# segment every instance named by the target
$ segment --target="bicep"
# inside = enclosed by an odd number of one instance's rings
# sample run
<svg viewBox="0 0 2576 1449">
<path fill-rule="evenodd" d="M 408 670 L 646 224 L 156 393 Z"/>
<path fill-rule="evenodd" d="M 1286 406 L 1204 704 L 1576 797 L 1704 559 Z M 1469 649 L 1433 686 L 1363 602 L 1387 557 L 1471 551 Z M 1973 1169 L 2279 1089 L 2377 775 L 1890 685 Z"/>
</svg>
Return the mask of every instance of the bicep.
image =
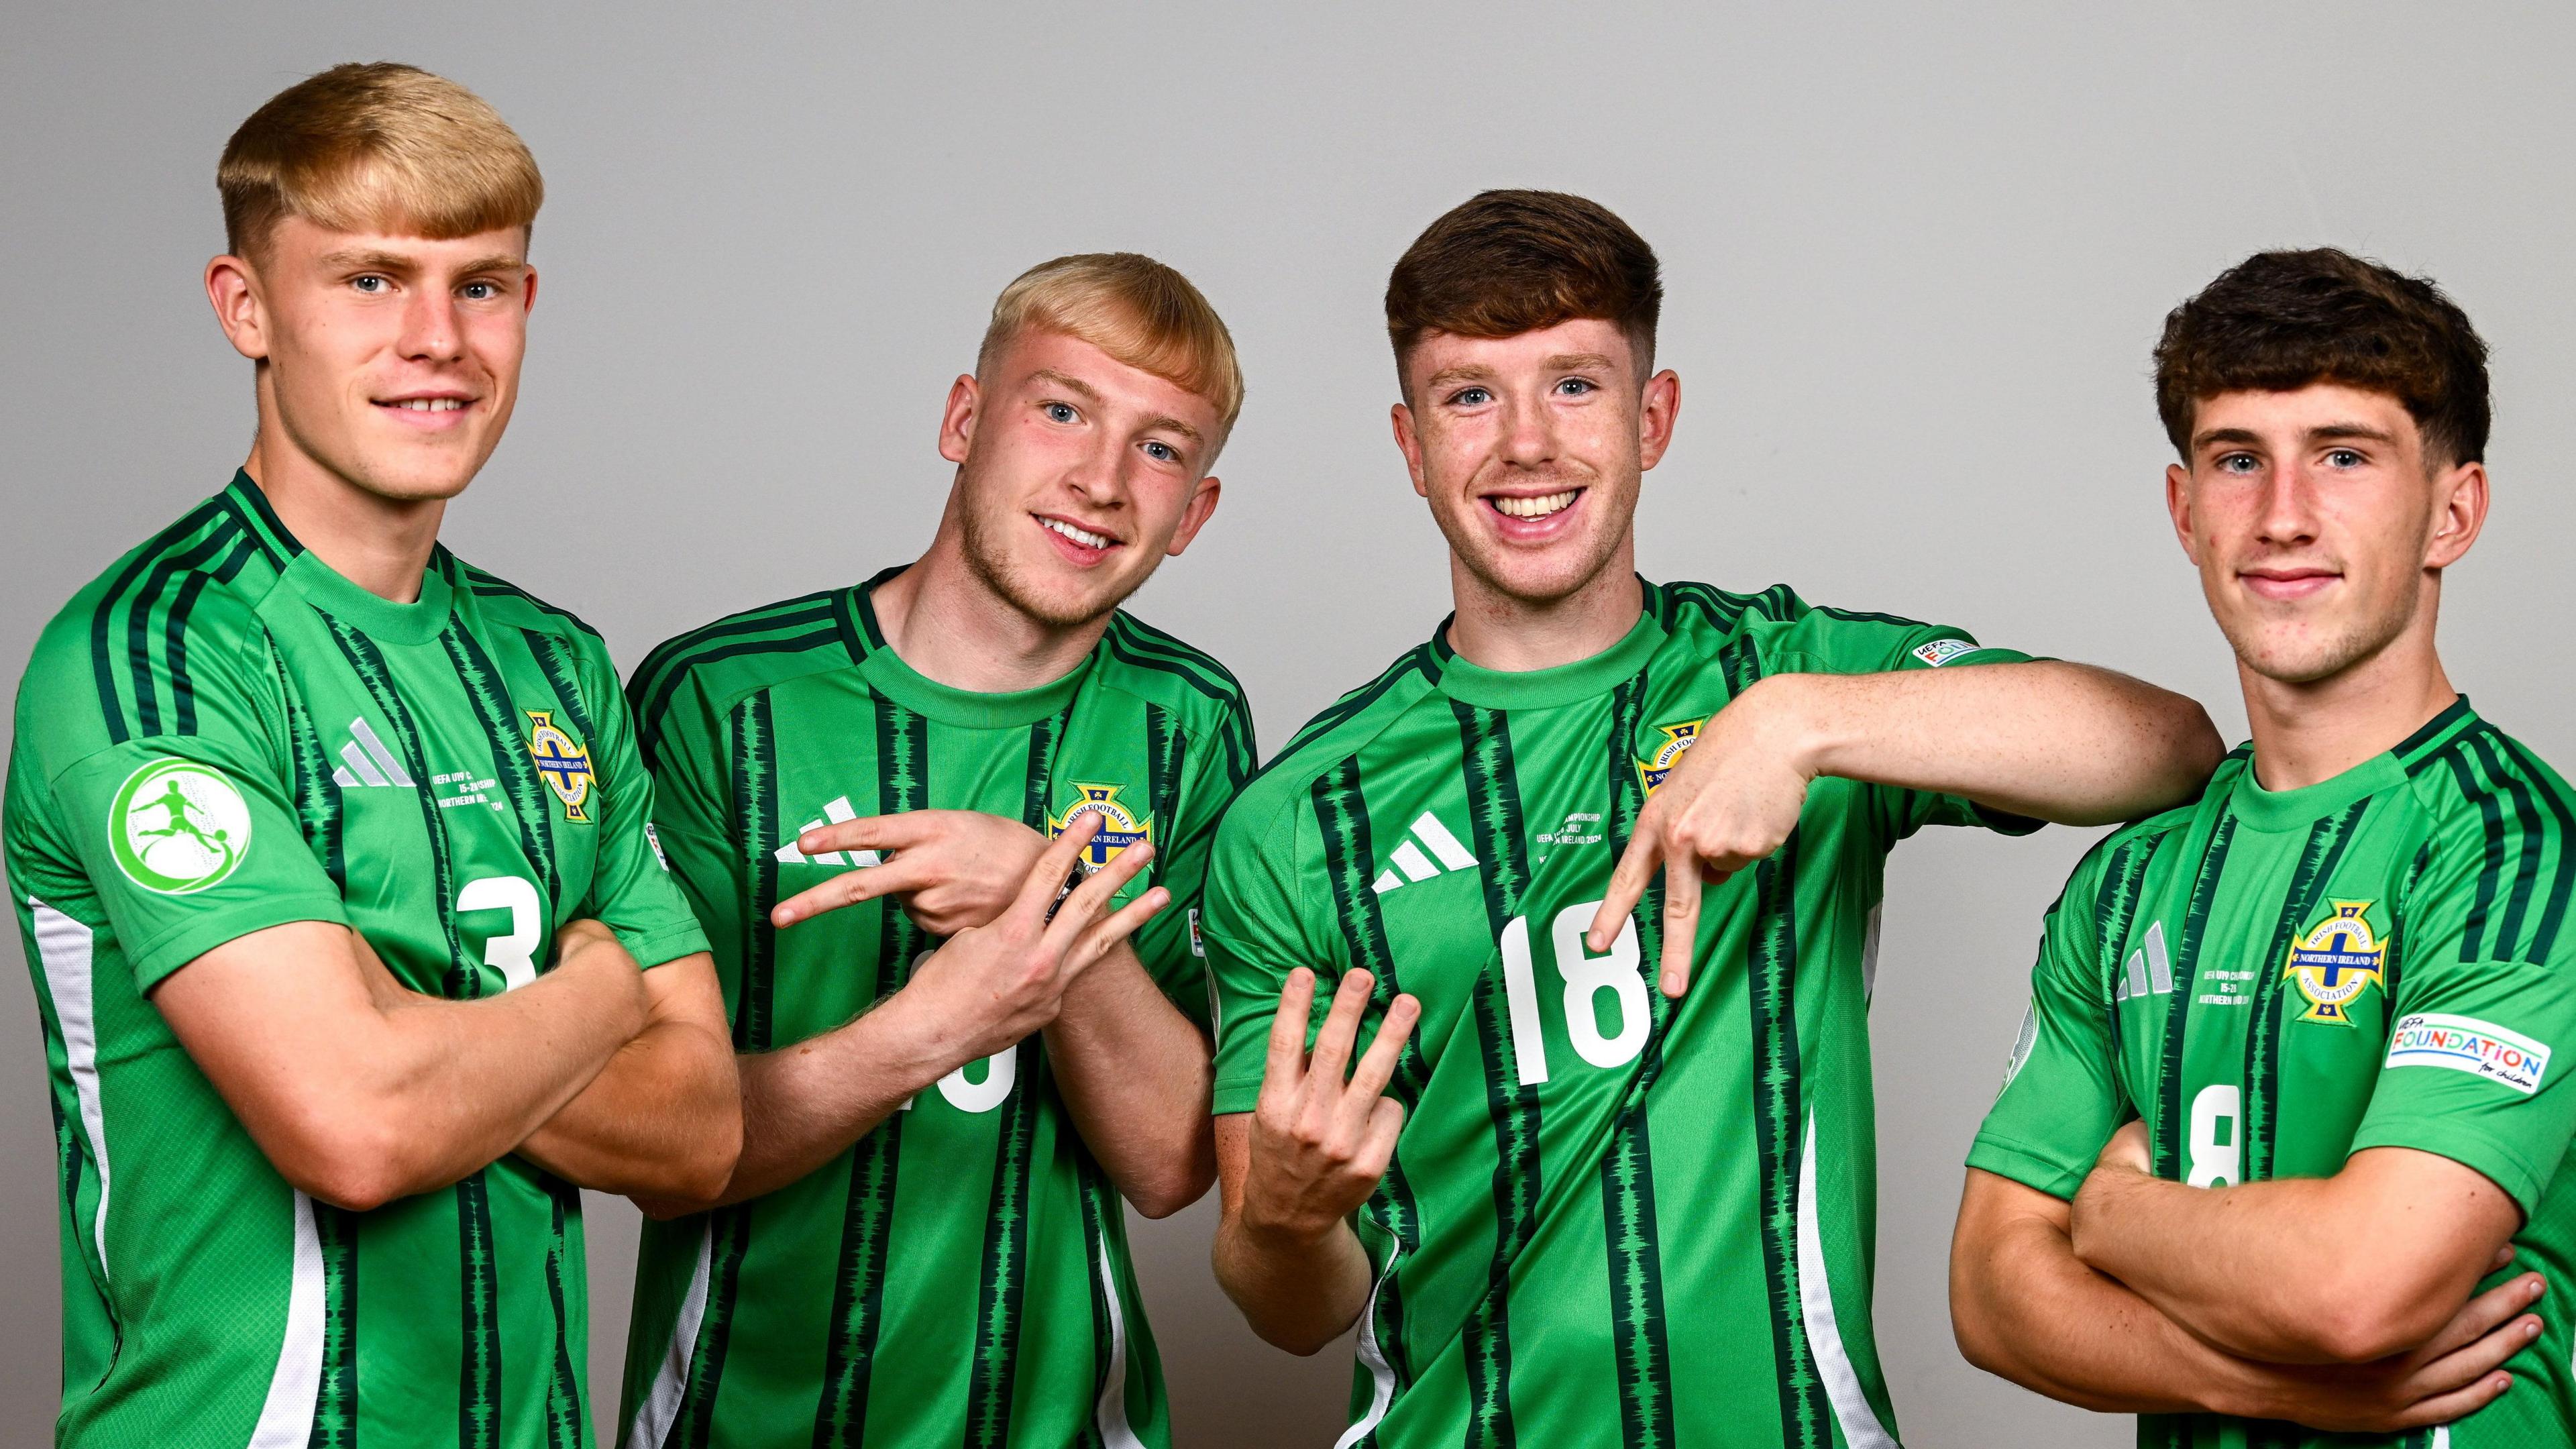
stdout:
<svg viewBox="0 0 2576 1449">
<path fill-rule="evenodd" d="M 161 979 L 149 996 L 193 1061 L 272 1159 L 285 1170 L 298 1149 L 320 1138 L 322 1103 L 344 1088 L 354 1059 L 365 1054 L 378 1018 L 352 931 L 337 924 L 306 920 L 257 930 L 211 949 Z"/>
<path fill-rule="evenodd" d="M 643 971 L 647 1026 L 677 1026 L 703 1029 L 720 1041 L 729 1041 L 730 1029 L 722 993 L 711 953 L 700 951 Z"/>
<path fill-rule="evenodd" d="M 2511 1194 L 2481 1171 L 2435 1152 L 2399 1147 L 2377 1147 L 2355 1152 L 2334 1179 L 2336 1191 L 2352 1205 L 2347 1211 L 2360 1235 L 2346 1241 L 2370 1242 L 2382 1266 L 2423 1285 L 2428 1294 L 2454 1290 L 2461 1297 L 2492 1268 L 2496 1254 L 2519 1231 L 2524 1217 Z"/>
</svg>

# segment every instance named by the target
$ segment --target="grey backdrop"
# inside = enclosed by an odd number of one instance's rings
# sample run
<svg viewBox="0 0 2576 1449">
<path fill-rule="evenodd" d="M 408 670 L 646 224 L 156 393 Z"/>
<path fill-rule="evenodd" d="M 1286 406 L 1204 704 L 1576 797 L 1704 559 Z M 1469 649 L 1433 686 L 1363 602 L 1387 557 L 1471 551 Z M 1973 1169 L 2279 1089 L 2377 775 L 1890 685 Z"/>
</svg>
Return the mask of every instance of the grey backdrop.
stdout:
<svg viewBox="0 0 2576 1449">
<path fill-rule="evenodd" d="M 1684 378 L 1681 427 L 1639 519 L 1645 570 L 1966 624 L 1986 639 L 2127 669 L 2199 695 L 2233 738 L 2243 727 L 2228 657 L 2164 528 L 2146 353 L 2164 310 L 2252 248 L 2333 241 L 2439 277 L 2494 344 L 2496 505 L 2486 539 L 2454 576 L 2446 634 L 2453 677 L 2544 755 L 2576 764 L 2567 661 L 2576 296 L 2570 285 L 2570 11 L 2374 4 L 1959 7 L 1521 6 L 724 6 L 58 6 L 13 0 L 0 22 L 0 423 L 13 453 L 0 529 L 0 657 L 13 680 L 41 623 L 82 581 L 226 478 L 249 437 L 249 377 L 207 315 L 197 271 L 222 246 L 211 169 L 229 129 L 274 90 L 340 59 L 409 59 L 479 89 L 528 137 L 551 188 L 535 251 L 544 279 L 518 422 L 447 530 L 458 551 L 595 621 L 630 668 L 655 641 L 728 610 L 854 579 L 921 546 L 944 496 L 936 413 L 1004 281 L 1062 251 L 1139 248 L 1188 271 L 1229 318 L 1252 388 L 1213 526 L 1138 599 L 1140 613 L 1219 654 L 1247 682 L 1268 744 L 1428 631 L 1446 608 L 1442 548 L 1387 439 L 1393 383 L 1377 306 L 1388 264 L 1431 216 L 1491 184 L 1573 188 L 1619 210 L 1662 251 L 1669 288 L 1661 357 Z M 2125 1444 L 2125 1424 L 2046 1404 L 1959 1361 L 1946 1326 L 1943 1262 L 1964 1152 L 2019 1019 L 2036 919 L 2090 834 L 2058 830 L 2021 844 L 1944 832 L 1898 853 L 1876 1012 L 1881 1138 L 1878 1324 L 1902 1419 L 1914 1444 Z M 1213 1202 L 1136 1233 L 1185 1446 L 1330 1445 L 1348 1380 L 1347 1346 L 1301 1362 L 1250 1339 L 1205 1270 Z M 0 1323 L 0 1443 L 43 1443 L 56 1392 L 56 1223 L 41 1056 L 25 977 L 0 971 Z M 621 1202 L 592 1201 L 595 1395 L 613 1409 L 634 1218 Z"/>
</svg>

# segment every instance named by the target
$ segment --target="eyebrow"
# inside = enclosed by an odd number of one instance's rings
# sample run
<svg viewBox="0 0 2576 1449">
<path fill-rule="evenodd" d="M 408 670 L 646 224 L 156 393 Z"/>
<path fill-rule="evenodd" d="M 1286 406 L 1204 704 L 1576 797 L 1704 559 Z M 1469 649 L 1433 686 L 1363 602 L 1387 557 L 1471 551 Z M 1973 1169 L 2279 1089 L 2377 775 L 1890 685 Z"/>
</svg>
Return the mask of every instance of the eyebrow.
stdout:
<svg viewBox="0 0 2576 1449">
<path fill-rule="evenodd" d="M 1168 416 L 1157 416 L 1147 421 L 1144 429 L 1148 431 L 1165 430 L 1180 434 L 1195 444 L 1205 441 L 1199 430 L 1185 421 Z"/>
<path fill-rule="evenodd" d="M 1098 402 L 1103 400 L 1101 394 L 1093 387 L 1079 379 L 1051 368 L 1037 370 L 1031 375 L 1032 381 L 1046 382 L 1076 393 L 1091 401 Z"/>
<path fill-rule="evenodd" d="M 2347 439 L 2361 439 L 2395 446 L 2397 440 L 2387 431 L 2357 422 L 2339 422 L 2321 425 L 2307 430 L 2303 436 L 2310 443 Z M 2194 451 L 2216 444 L 2259 446 L 2264 440 L 2255 432 L 2240 427 L 2206 430 L 2193 438 Z"/>
<path fill-rule="evenodd" d="M 1492 379 L 1495 375 L 1490 367 L 1477 363 L 1464 363 L 1441 369 L 1425 380 L 1425 390 L 1434 390 L 1469 381 L 1484 381 Z"/>
<path fill-rule="evenodd" d="M 424 269 L 417 258 L 381 250 L 349 249 L 328 253 L 319 259 L 318 266 L 329 271 L 380 271 L 412 275 Z M 453 269 L 459 275 L 520 270 L 526 265 L 522 257 L 506 254 L 491 254 Z"/>
<path fill-rule="evenodd" d="M 1616 365 L 1608 355 L 1593 353 L 1553 355 L 1544 361 L 1541 368 L 1546 371 L 1610 370 Z"/>
</svg>

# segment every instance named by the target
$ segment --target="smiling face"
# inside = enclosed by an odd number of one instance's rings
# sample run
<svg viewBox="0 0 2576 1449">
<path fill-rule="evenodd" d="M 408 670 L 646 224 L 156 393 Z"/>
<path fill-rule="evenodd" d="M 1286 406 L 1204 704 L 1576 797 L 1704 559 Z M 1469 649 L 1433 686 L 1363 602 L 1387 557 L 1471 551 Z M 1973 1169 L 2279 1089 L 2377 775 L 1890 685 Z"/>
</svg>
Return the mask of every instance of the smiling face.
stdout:
<svg viewBox="0 0 2576 1449">
<path fill-rule="evenodd" d="M 960 465 L 951 507 L 966 563 L 984 583 L 1022 613 L 1050 627 L 1076 627 L 1106 615 L 1142 586 L 1164 557 L 1181 554 L 1216 507 L 1221 484 L 1205 472 L 1222 440 L 1222 422 L 1213 402 L 1160 377 L 1120 362 L 1093 344 L 1050 330 L 1028 329 L 996 352 L 982 378 L 962 377 L 953 385 L 941 437 L 942 456 Z"/>
<path fill-rule="evenodd" d="M 1512 604 L 1541 608 L 1576 594 L 1633 557 L 1632 524 L 1643 472 L 1655 466 L 1668 443 L 1678 404 L 1678 380 L 1670 370 L 1641 381 L 1636 351 L 1617 325 L 1599 319 L 1576 319 L 1511 337 L 1478 339 L 1437 332 L 1425 336 L 1402 361 L 1407 403 L 1395 406 L 1392 420 L 1417 492 L 1427 499 L 1457 563 L 1462 587 L 1471 583 Z"/>
<path fill-rule="evenodd" d="M 257 262 L 229 255 L 210 264 L 207 283 L 220 318 L 238 351 L 259 361 L 264 451 L 282 444 L 365 493 L 401 503 L 450 498 L 463 490 L 493 451 L 513 411 L 536 278 L 525 260 L 526 230 L 515 227 L 444 240 L 330 229 L 291 215 L 278 222 Z"/>
<path fill-rule="evenodd" d="M 2429 648 L 2442 570 L 2466 553 L 2486 515 L 2487 487 L 2483 465 L 2427 459 L 2418 425 L 2398 399 L 2384 393 L 2321 382 L 2291 391 L 2236 391 L 2199 401 L 2192 414 L 2190 463 L 2168 468 L 2168 502 L 2177 535 L 2199 571 L 2211 610 L 2245 668 L 2270 680 L 2296 685 L 2329 679 L 2379 656 L 2395 641 L 2418 633 Z"/>
</svg>

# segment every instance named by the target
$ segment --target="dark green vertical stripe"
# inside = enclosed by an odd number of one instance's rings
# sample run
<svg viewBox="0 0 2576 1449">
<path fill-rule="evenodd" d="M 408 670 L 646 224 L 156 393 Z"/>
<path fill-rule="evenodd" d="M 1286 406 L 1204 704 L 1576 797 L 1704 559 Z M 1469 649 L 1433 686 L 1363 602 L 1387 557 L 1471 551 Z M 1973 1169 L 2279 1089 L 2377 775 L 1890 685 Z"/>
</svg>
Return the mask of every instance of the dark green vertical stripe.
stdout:
<svg viewBox="0 0 2576 1449">
<path fill-rule="evenodd" d="M 737 1052 L 758 1053 L 772 1047 L 775 934 L 768 915 L 778 898 L 777 864 L 772 853 L 781 835 L 772 699 L 765 689 L 744 699 L 729 713 L 728 726 L 733 838 L 742 855 L 744 905 L 738 948 L 741 966 L 734 1007 L 733 1044 Z M 713 1413 L 729 1353 L 731 1324 L 739 1302 L 740 1272 L 751 1242 L 754 1202 L 718 1208 L 708 1220 L 710 1267 L 708 1292 L 680 1403 L 665 1439 L 664 1449 L 704 1449 L 711 1441 Z"/>
<path fill-rule="evenodd" d="M 2182 1106 L 2184 1048 L 2198 960 L 2214 898 L 2238 823 L 2234 814 L 2222 812 L 2204 846 L 2171 961 L 2173 986 L 2157 1072 L 2157 1100 L 2151 1130 L 2155 1176 L 2170 1180 L 2182 1180 L 2181 1157 L 2186 1123 Z"/>
<path fill-rule="evenodd" d="M 90 619 L 93 674 L 103 721 L 111 744 L 121 744 L 132 736 L 115 679 L 118 660 L 131 658 L 132 650 L 121 653 L 111 643 L 114 618 L 120 605 L 133 605 L 127 596 L 147 570 L 179 543 L 230 512 L 221 494 L 204 502 L 164 530 L 133 555 L 101 595 Z"/>
<path fill-rule="evenodd" d="M 497 1449 L 501 1441 L 502 1363 L 493 1227 L 485 1168 L 457 1183 L 454 1190 L 459 1224 L 462 1325 L 458 1449 Z"/>
<path fill-rule="evenodd" d="M 194 589 L 182 588 L 183 599 L 191 606 L 203 583 L 202 568 L 236 538 L 236 525 L 222 523 L 186 549 L 161 557 L 129 608 L 127 622 L 127 663 L 131 672 L 139 734 L 159 734 L 161 721 L 151 656 L 151 643 L 161 595 L 184 573 L 197 585 Z M 159 617 L 165 634 L 184 631 L 184 611 L 174 604 L 167 617 Z"/>
<path fill-rule="evenodd" d="M 2472 904 L 2463 929 L 2462 961 L 2484 960 L 2487 954 L 2483 943 L 2491 908 L 2498 892 L 2506 842 L 2499 808 L 2493 789 L 2482 788 L 2469 766 L 2462 741 L 2458 740 L 2432 758 L 2446 762 L 2462 795 L 2476 804 L 2484 827 L 2485 853 Z"/>
<path fill-rule="evenodd" d="M 895 1206 L 904 1112 L 896 1111 L 854 1146 L 836 1267 L 823 1384 L 812 1440 L 817 1449 L 850 1449 L 864 1441 L 876 1349 L 883 1325 L 883 1289 Z M 928 720 L 885 696 L 872 692 L 880 815 L 929 808 Z M 934 945 L 895 901 L 879 902 L 880 928 L 873 997 L 880 1000 L 902 987 L 917 956 Z"/>
<path fill-rule="evenodd" d="M 287 670 L 283 657 L 272 652 L 272 662 L 279 680 L 288 723 L 288 743 L 299 824 L 306 843 L 324 867 L 335 889 L 345 895 L 346 875 L 343 792 L 334 777 L 332 761 L 324 749 L 300 690 Z"/>
<path fill-rule="evenodd" d="M 256 550 L 256 538 L 246 535 L 239 537 L 231 552 L 210 571 L 190 573 L 168 612 L 165 625 L 164 660 L 173 702 L 173 732 L 192 736 L 197 730 L 196 699 L 187 661 L 188 647 L 187 627 L 197 601 L 211 582 L 232 582 Z"/>
<path fill-rule="evenodd" d="M 308 1443 L 311 1449 L 355 1449 L 358 1443 L 357 1312 L 357 1262 L 358 1214 L 315 1200 L 311 1205 L 323 1269 L 324 1295 L 323 1340 L 313 1423 Z"/>
<path fill-rule="evenodd" d="M 415 719 L 401 697 L 384 658 L 370 639 L 328 614 L 318 611 L 393 734 L 393 746 L 401 753 L 407 772 L 414 781 L 425 782 L 431 778 Z M 451 961 L 441 991 L 450 999 L 480 997 L 483 985 L 479 969 L 468 966 L 454 912 L 447 907 L 457 897 L 451 853 L 437 803 L 425 784 L 413 792 L 422 812 L 425 836 L 432 863 L 432 899 L 440 903 L 438 913 Z"/>
<path fill-rule="evenodd" d="M 1031 1169 L 1037 1126 L 1042 1038 L 1032 1036 L 1017 1046 L 1015 1085 L 1002 1106 L 980 1279 L 965 1442 L 972 1449 L 999 1449 L 1009 1443 L 1027 1269 L 1028 1221 Z M 1063 712 L 1031 725 L 1024 779 L 1023 823 L 1045 834 L 1054 764 L 1074 707 L 1070 701 Z"/>
<path fill-rule="evenodd" d="M 541 921 L 550 924 L 563 892 L 553 833 L 554 794 L 539 778 L 520 730 L 520 720 L 505 679 L 471 633 L 452 620 L 439 636 L 491 748 L 496 775 L 510 800 L 523 851 L 543 893 Z M 428 775 L 414 774 L 415 780 L 428 780 Z"/>
<path fill-rule="evenodd" d="M 1317 777 L 1310 792 L 1318 824 L 1326 873 L 1353 967 L 1372 974 L 1371 1017 L 1379 1022 L 1402 989 L 1371 873 L 1375 855 L 1359 759 L 1352 755 Z M 1421 1215 L 1399 1146 L 1365 1210 L 1395 1243 L 1394 1262 L 1409 1256 L 1420 1247 Z M 1400 1394 L 1412 1379 L 1405 1340 L 1405 1310 L 1401 1279 L 1390 1276 L 1375 1289 L 1374 1339 Z M 1428 1075 L 1417 1036 L 1404 1043 L 1388 1092 L 1412 1113 Z"/>
<path fill-rule="evenodd" d="M 2366 797 L 2336 815 L 2321 818 L 2311 827 L 2267 952 L 2258 959 L 2256 1005 L 2248 1033 L 2243 1074 L 2244 1091 L 2240 1129 L 2244 1146 L 2242 1161 L 2243 1182 L 2269 1180 L 2277 1134 L 2284 1005 L 2293 987 L 2284 971 L 2293 941 L 2318 909 L 2320 898 L 2371 799 Z"/>
<path fill-rule="evenodd" d="M 1467 1449 L 1506 1449 L 1517 1441 L 1510 1392 L 1511 1345 L 1509 1303 L 1512 1267 L 1534 1234 L 1541 1187 L 1539 1098 L 1535 1087 L 1519 1082 L 1502 975 L 1489 949 L 1489 969 L 1481 975 L 1472 994 L 1497 1154 L 1493 1177 L 1496 1235 L 1485 1291 L 1465 1330 L 1465 1366 L 1470 1394 Z M 1490 931 L 1497 942 L 1519 911 L 1530 879 L 1520 801 L 1506 714 L 1451 701 L 1461 735 L 1462 767 L 1476 854 L 1481 865 Z"/>
<path fill-rule="evenodd" d="M 1185 767 L 1187 741 L 1173 715 L 1158 705 L 1148 704 L 1145 711 L 1147 758 L 1148 801 L 1157 834 L 1166 849 L 1170 845 L 1179 815 L 1178 801 Z"/>
<path fill-rule="evenodd" d="M 579 1216 L 578 1188 L 548 1174 L 541 1183 L 550 1200 L 550 1227 L 545 1272 L 556 1334 L 545 1408 L 549 1449 L 587 1449 L 587 1416 L 573 1354 L 573 1336 L 567 1285 L 570 1274 L 582 1270 L 571 1263 L 574 1250 L 568 1224 Z"/>
<path fill-rule="evenodd" d="M 596 742 L 597 735 L 593 717 L 581 693 L 570 648 L 560 637 L 532 628 L 522 629 L 527 646 L 544 674 L 563 714 L 574 726 L 586 746 Z"/>
<path fill-rule="evenodd" d="M 2551 891 L 2529 944 L 2520 959 L 2535 965 L 2547 963 L 2570 906 L 2571 892 L 2576 892 L 2576 811 L 2535 758 L 2516 741 L 2499 733 L 2496 737 L 2500 745 L 2532 781 L 2555 823 L 2548 840 L 2555 854 Z"/>
<path fill-rule="evenodd" d="M 1669 1449 L 1674 1439 L 1672 1381 L 1660 1263 L 1659 1234 L 1648 1096 L 1659 1075 L 1673 1006 L 1651 980 L 1660 954 L 1661 881 L 1657 881 L 1632 917 L 1638 932 L 1640 972 L 1646 979 L 1651 1026 L 1616 1120 L 1601 1174 L 1615 1353 L 1625 1449 Z M 1649 682 L 1642 671 L 1612 694 L 1606 754 L 1610 800 L 1606 833 L 1611 861 L 1623 857 L 1646 798 L 1633 761 Z"/>
<path fill-rule="evenodd" d="M 1091 1281 L 1093 1367 L 1090 1410 L 1083 1415 L 1078 1443 L 1082 1449 L 1106 1449 L 1099 1428 L 1097 1406 L 1108 1389 L 1112 1363 L 1112 1332 L 1109 1297 L 1119 1291 L 1115 1280 L 1104 1277 L 1099 1266 L 1106 1260 L 1108 1214 L 1115 1210 L 1116 1195 L 1094 1160 L 1086 1151 L 1076 1156 L 1077 1190 L 1084 1228 L 1086 1277 Z"/>
<path fill-rule="evenodd" d="M 2545 841 L 2538 809 L 2528 785 L 2500 759 L 2492 744 L 2493 731 L 2481 728 L 2464 732 L 2463 740 L 2477 755 L 2488 781 L 2501 783 L 2514 804 L 2516 865 L 2511 876 L 2506 908 L 2498 926 L 2493 955 L 2500 959 L 2513 959 L 2538 878 Z"/>
<path fill-rule="evenodd" d="M 1830 1449 L 1833 1431 L 1827 1401 L 1806 1334 L 1796 1258 L 1798 1192 L 1804 1132 L 1802 1062 L 1795 1003 L 1799 957 L 1796 910 L 1800 833 L 1794 829 L 1779 850 L 1756 867 L 1757 914 L 1749 954 L 1748 992 L 1753 1052 L 1753 1114 L 1758 1163 L 1760 1237 L 1771 1319 L 1782 1442 L 1793 1449 Z"/>
<path fill-rule="evenodd" d="M 2120 1005 L 2117 996 L 2124 966 L 2125 949 L 2136 925 L 2135 916 L 2158 845 L 2164 837 L 2138 837 L 2122 843 L 2107 864 L 2094 904 L 2095 958 L 2106 973 L 2101 999 L 2114 1027 L 2110 1037 L 2116 1057 L 2124 1037 L 2116 1028 Z M 2154 1003 L 2146 998 L 2131 998 L 2131 1010 L 2148 1010 Z M 2167 1009 L 2178 1009 L 2185 999 L 2177 993 L 2165 999 Z"/>
</svg>

